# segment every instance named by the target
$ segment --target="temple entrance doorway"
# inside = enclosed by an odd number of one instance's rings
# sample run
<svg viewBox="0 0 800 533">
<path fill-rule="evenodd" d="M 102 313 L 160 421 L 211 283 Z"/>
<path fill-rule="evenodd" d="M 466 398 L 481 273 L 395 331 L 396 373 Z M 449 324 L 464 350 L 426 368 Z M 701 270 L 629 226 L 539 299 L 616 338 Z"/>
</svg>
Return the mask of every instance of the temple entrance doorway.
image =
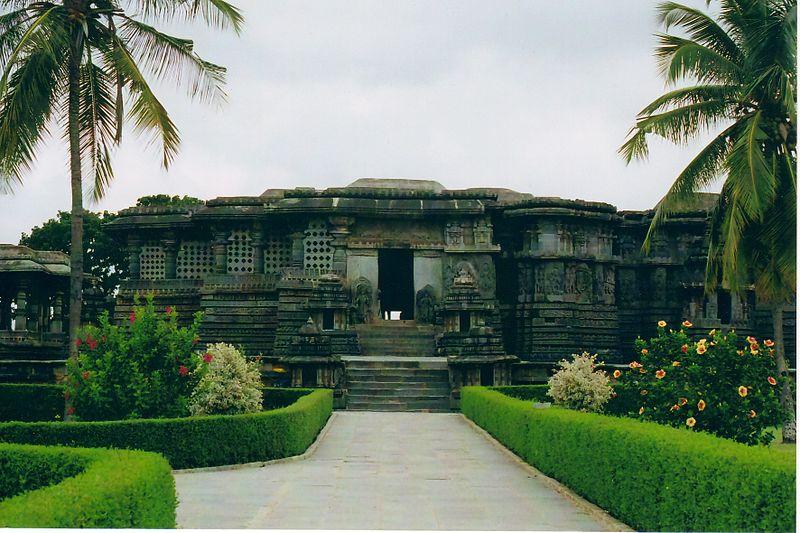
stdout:
<svg viewBox="0 0 800 533">
<path fill-rule="evenodd" d="M 379 249 L 378 254 L 378 283 L 381 319 L 388 320 L 414 320 L 414 288 L 413 265 L 413 251 L 406 249 Z"/>
</svg>

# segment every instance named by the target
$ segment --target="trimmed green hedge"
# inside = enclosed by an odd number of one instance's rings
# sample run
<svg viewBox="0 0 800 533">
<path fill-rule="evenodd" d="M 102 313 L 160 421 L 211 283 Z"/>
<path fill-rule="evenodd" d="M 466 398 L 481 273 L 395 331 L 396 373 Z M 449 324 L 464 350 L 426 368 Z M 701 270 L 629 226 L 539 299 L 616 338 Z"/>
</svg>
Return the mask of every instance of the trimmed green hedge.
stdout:
<svg viewBox="0 0 800 533">
<path fill-rule="evenodd" d="M 546 384 L 541 384 L 539 385 L 526 385 L 489 387 L 489 389 L 517 399 L 540 402 L 551 402 L 554 400 L 547 395 L 550 386 Z"/>
<path fill-rule="evenodd" d="M 286 407 L 294 403 L 301 397 L 310 393 L 314 389 L 300 388 L 287 388 L 273 387 L 264 389 L 262 401 L 262 409 L 268 410 Z"/>
<path fill-rule="evenodd" d="M 795 456 L 760 447 L 751 447 L 707 434 L 635 420 L 554 408 L 536 409 L 531 404 L 482 387 L 464 387 L 461 396 L 462 412 L 530 464 L 561 482 L 631 526 L 640 530 L 736 531 L 795 531 Z"/>
<path fill-rule="evenodd" d="M 235 464 L 276 459 L 300 454 L 311 444 L 332 413 L 332 390 L 297 389 L 295 394 L 302 395 L 291 405 L 279 409 L 239 415 L 219 415 L 170 419 L 147 419 L 95 422 L 0 422 L 0 441 L 33 444 L 132 449 L 151 451 L 163 454 L 175 469 Z"/>
<path fill-rule="evenodd" d="M 64 397 L 64 390 L 62 386 L 53 384 L 28 384 L 0 383 L 0 421 L 52 421 L 59 417 L 63 416 L 65 404 Z"/>
<path fill-rule="evenodd" d="M 0 527 L 34 528 L 80 527 L 125 528 L 175 528 L 177 501 L 174 482 L 169 465 L 164 458 L 152 453 L 129 451 L 0 444 Z"/>
</svg>

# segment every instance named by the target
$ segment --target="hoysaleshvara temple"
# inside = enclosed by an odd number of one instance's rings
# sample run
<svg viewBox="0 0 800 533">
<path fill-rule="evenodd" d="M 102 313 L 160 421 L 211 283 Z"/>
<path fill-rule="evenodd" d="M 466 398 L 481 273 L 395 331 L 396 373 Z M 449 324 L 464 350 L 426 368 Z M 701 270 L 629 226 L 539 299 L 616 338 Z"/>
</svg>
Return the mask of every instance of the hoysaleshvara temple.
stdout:
<svg viewBox="0 0 800 533">
<path fill-rule="evenodd" d="M 546 380 L 554 362 L 578 352 L 598 353 L 607 364 L 628 363 L 635 337 L 653 334 L 658 319 L 675 324 L 688 318 L 698 333 L 732 326 L 742 335 L 770 336 L 770 312 L 756 305 L 754 294 L 704 293 L 706 230 L 715 195 L 703 194 L 670 219 L 645 255 L 641 247 L 653 211 L 620 211 L 610 204 L 550 198 L 494 188 L 450 190 L 431 180 L 360 179 L 343 188 L 267 190 L 259 196 L 215 198 L 197 206 L 136 207 L 123 210 L 108 227 L 128 253 L 130 278 L 121 282 L 113 312 L 118 321 L 128 316 L 136 294 L 153 294 L 157 305 L 172 306 L 186 322 L 198 311 L 203 311 L 202 342 L 227 342 L 242 346 L 248 356 L 260 356 L 266 380 L 288 385 L 334 388 L 337 406 L 353 409 L 445 410 L 456 404 L 461 385 L 534 383 Z M 67 256 L 7 246 L 0 250 L 0 374 L 37 380 L 53 379 L 65 356 L 63 327 Z M 786 352 L 794 367 L 794 309 L 786 307 Z"/>
</svg>

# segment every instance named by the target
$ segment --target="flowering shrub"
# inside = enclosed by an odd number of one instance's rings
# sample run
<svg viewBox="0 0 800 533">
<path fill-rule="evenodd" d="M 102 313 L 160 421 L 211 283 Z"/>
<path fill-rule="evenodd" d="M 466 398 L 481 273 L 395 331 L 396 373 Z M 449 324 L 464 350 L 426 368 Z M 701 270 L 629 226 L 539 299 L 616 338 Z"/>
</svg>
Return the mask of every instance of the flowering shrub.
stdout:
<svg viewBox="0 0 800 533">
<path fill-rule="evenodd" d="M 151 296 L 142 307 L 137 300 L 127 320 L 120 326 L 112 325 L 106 312 L 100 317 L 98 326 L 87 326 L 82 329 L 76 342 L 78 349 L 77 360 L 68 360 L 65 384 L 65 396 L 71 406 L 67 413 L 81 420 L 105 420 L 186 416 L 188 412 L 188 397 L 202 376 L 202 357 L 195 352 L 201 315 L 196 313 L 191 327 L 178 327 L 176 312 L 172 308 L 156 309 Z"/>
<path fill-rule="evenodd" d="M 723 334 L 712 330 L 707 338 L 692 341 L 682 329 L 673 332 L 662 320 L 658 325 L 658 335 L 649 341 L 638 339 L 635 344 L 637 358 L 629 364 L 629 371 L 614 371 L 614 397 L 608 407 L 609 412 L 643 418 L 673 426 L 706 431 L 747 444 L 769 443 L 775 436 L 765 428 L 780 424 L 780 379 L 776 371 L 772 341 L 766 340 L 760 343 L 754 338 L 741 339 L 733 332 Z M 681 326 L 691 327 L 691 323 L 685 322 Z"/>
<path fill-rule="evenodd" d="M 581 355 L 574 355 L 571 362 L 563 360 L 557 364 L 562 368 L 550 378 L 548 395 L 552 397 L 556 404 L 569 408 L 584 411 L 600 411 L 611 396 L 612 392 L 608 377 L 604 371 L 596 370 L 595 360 L 597 356 L 585 352 Z"/>
<path fill-rule="evenodd" d="M 189 410 L 192 415 L 223 414 L 237 414 L 260 411 L 262 406 L 262 385 L 258 362 L 247 362 L 243 354 L 229 343 L 208 344 L 207 352 L 201 356 L 207 368 L 190 397 Z"/>
</svg>

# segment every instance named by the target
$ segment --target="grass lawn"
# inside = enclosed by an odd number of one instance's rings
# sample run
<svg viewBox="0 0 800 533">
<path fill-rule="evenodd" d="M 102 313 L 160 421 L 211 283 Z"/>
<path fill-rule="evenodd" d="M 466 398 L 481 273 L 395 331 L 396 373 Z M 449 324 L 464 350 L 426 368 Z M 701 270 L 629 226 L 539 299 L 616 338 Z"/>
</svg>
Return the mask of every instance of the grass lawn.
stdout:
<svg viewBox="0 0 800 533">
<path fill-rule="evenodd" d="M 781 429 L 778 425 L 774 427 L 769 427 L 766 431 L 771 433 L 775 435 L 775 439 L 770 443 L 770 447 L 777 450 L 788 453 L 795 454 L 796 452 L 796 444 L 790 443 L 784 443 L 782 440 Z"/>
</svg>

